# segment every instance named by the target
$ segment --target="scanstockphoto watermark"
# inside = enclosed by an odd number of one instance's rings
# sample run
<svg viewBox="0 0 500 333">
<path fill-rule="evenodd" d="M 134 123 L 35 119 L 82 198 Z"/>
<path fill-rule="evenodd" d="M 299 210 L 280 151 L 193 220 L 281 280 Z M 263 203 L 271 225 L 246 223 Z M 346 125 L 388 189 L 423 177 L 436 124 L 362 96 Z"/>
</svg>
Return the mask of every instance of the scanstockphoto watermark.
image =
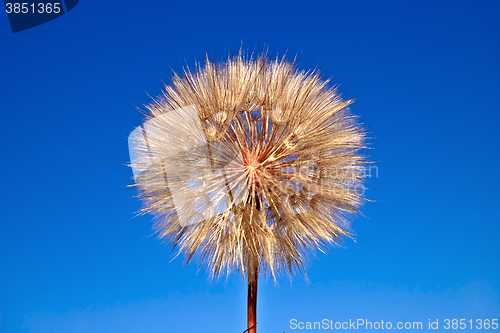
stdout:
<svg viewBox="0 0 500 333">
<path fill-rule="evenodd" d="M 165 192 L 171 198 L 181 225 L 186 226 L 229 212 L 231 208 L 250 198 L 250 192 L 254 191 L 263 197 L 263 201 L 270 202 L 279 197 L 292 214 L 299 214 L 310 209 L 316 209 L 317 199 L 322 197 L 327 198 L 332 202 L 357 201 L 366 193 L 365 183 L 370 178 L 379 178 L 378 165 L 361 163 L 361 158 L 345 148 L 340 147 L 338 151 L 317 151 L 303 157 L 297 154 L 279 155 L 270 155 L 266 160 L 257 160 L 242 153 L 241 147 L 229 138 L 216 141 L 208 140 L 200 118 L 194 106 L 187 106 L 154 117 L 132 131 L 129 137 L 130 164 L 133 170 L 135 182 L 141 185 L 143 191 L 151 193 Z M 351 157 L 338 160 L 338 154 L 345 154 Z M 328 163 L 321 164 L 326 159 Z"/>
<path fill-rule="evenodd" d="M 350 319 L 347 321 L 337 321 L 329 319 L 324 319 L 320 321 L 301 321 L 294 319 L 290 319 L 290 329 L 295 330 L 372 330 L 390 329 L 409 330 L 436 330 L 445 329 L 443 330 L 470 329 L 481 330 L 498 329 L 498 319 L 464 319 L 447 319 L 442 320 L 436 319 L 429 319 L 426 321 L 388 321 L 380 320 L 376 321 L 365 319 Z"/>
<path fill-rule="evenodd" d="M 364 182 L 371 178 L 379 178 L 379 172 L 378 166 L 373 164 L 367 165 L 330 167 L 326 168 L 319 167 L 313 163 L 299 163 L 289 167 L 268 171 L 275 177 L 281 178 L 281 183 L 271 182 L 267 183 L 265 177 L 263 181 L 263 185 L 273 190 L 277 193 L 290 194 L 301 192 L 320 194 L 332 193 L 339 195 L 351 194 L 364 195 L 367 189 Z"/>
<path fill-rule="evenodd" d="M 299 321 L 296 319 L 290 319 L 290 329 L 307 330 L 353 330 L 364 329 L 368 330 L 375 329 L 375 330 L 382 329 L 423 329 L 423 322 L 419 321 L 415 322 L 402 322 L 402 321 L 394 323 L 390 321 L 386 321 L 382 320 L 378 321 L 370 321 L 366 319 L 350 319 L 347 321 L 337 321 L 329 319 L 324 319 L 320 321 L 316 321 L 312 322 L 308 321 Z"/>
</svg>

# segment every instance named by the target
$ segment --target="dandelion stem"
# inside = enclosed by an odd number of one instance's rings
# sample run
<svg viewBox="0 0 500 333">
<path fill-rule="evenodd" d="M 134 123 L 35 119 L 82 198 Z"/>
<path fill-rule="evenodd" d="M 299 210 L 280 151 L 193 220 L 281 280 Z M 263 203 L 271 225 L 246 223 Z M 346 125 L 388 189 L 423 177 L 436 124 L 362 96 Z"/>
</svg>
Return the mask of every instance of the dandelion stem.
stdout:
<svg viewBox="0 0 500 333">
<path fill-rule="evenodd" d="M 257 305 L 257 297 L 258 275 L 258 266 L 254 264 L 249 267 L 248 274 L 248 295 L 247 322 L 247 333 L 256 333 L 256 327 Z"/>
</svg>

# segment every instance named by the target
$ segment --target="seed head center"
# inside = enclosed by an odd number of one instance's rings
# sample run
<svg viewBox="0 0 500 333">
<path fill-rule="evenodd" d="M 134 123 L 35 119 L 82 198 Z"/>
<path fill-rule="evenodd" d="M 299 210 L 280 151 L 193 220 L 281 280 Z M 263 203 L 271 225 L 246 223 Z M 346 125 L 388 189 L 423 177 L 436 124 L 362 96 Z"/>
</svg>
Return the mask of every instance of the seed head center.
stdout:
<svg viewBox="0 0 500 333">
<path fill-rule="evenodd" d="M 253 157 L 249 159 L 246 164 L 246 170 L 250 175 L 250 173 L 254 173 L 262 169 L 262 164 L 254 158 Z"/>
</svg>

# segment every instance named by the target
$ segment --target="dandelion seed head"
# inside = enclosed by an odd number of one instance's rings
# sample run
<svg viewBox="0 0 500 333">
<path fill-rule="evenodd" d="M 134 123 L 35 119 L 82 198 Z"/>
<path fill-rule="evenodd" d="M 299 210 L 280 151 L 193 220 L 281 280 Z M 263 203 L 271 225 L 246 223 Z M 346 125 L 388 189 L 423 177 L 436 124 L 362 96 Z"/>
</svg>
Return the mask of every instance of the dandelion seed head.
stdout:
<svg viewBox="0 0 500 333">
<path fill-rule="evenodd" d="M 134 137 L 134 163 L 135 184 L 143 203 L 142 213 L 154 214 L 154 227 L 160 237 L 186 256 L 186 264 L 195 258 L 211 270 L 212 276 L 238 271 L 245 275 L 251 263 L 267 274 L 303 272 L 305 258 L 309 250 L 324 250 L 328 244 L 341 244 L 343 238 L 353 236 L 350 223 L 365 199 L 358 189 L 364 180 L 361 170 L 366 160 L 358 151 L 364 147 L 364 132 L 348 108 L 352 101 L 342 99 L 336 88 L 330 88 L 317 72 L 300 71 L 284 59 L 269 60 L 265 55 L 246 57 L 241 53 L 219 64 L 207 59 L 203 66 L 197 65 L 195 70 L 185 69 L 182 75 L 174 75 L 171 84 L 165 86 L 163 94 L 147 106 L 148 113 L 143 131 Z"/>
</svg>

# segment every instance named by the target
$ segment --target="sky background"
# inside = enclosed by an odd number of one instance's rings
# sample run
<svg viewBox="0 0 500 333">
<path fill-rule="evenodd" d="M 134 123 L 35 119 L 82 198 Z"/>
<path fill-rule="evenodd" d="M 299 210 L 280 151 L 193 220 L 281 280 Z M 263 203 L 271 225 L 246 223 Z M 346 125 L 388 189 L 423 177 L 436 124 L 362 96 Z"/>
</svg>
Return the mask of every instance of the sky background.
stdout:
<svg viewBox="0 0 500 333">
<path fill-rule="evenodd" d="M 192 263 L 184 271 L 182 257 L 173 260 L 168 248 L 151 233 L 151 216 L 134 217 L 141 205 L 130 186 L 133 174 L 128 167 L 127 135 L 143 120 L 137 109 L 161 93 L 162 81 L 168 83 L 172 73 L 203 59 L 205 53 L 222 60 L 242 48 L 253 52 L 268 49 L 271 56 L 287 54 L 290 59 L 297 54 L 299 69 L 319 69 L 325 78 L 332 78 L 346 98 L 357 97 L 352 109 L 369 131 L 371 150 L 365 151 L 378 169 L 378 176 L 368 180 L 367 203 L 353 225 L 357 241 L 346 240 L 346 248 L 335 248 L 311 258 L 307 268 L 308 279 L 280 277 L 277 282 L 261 280 L 258 299 L 258 333 L 291 332 L 290 320 L 307 321 L 363 319 L 374 321 L 421 321 L 426 329 L 429 319 L 443 325 L 443 319 L 500 319 L 499 164 L 500 46 L 499 1 L 278 1 L 274 2 L 112 1 L 82 0 L 71 12 L 43 25 L 13 35 L 6 14 L 0 14 L 0 175 L 0 332 L 42 333 L 177 332 L 241 332 L 246 329 L 246 285 L 238 274 L 213 282 Z"/>
</svg>

